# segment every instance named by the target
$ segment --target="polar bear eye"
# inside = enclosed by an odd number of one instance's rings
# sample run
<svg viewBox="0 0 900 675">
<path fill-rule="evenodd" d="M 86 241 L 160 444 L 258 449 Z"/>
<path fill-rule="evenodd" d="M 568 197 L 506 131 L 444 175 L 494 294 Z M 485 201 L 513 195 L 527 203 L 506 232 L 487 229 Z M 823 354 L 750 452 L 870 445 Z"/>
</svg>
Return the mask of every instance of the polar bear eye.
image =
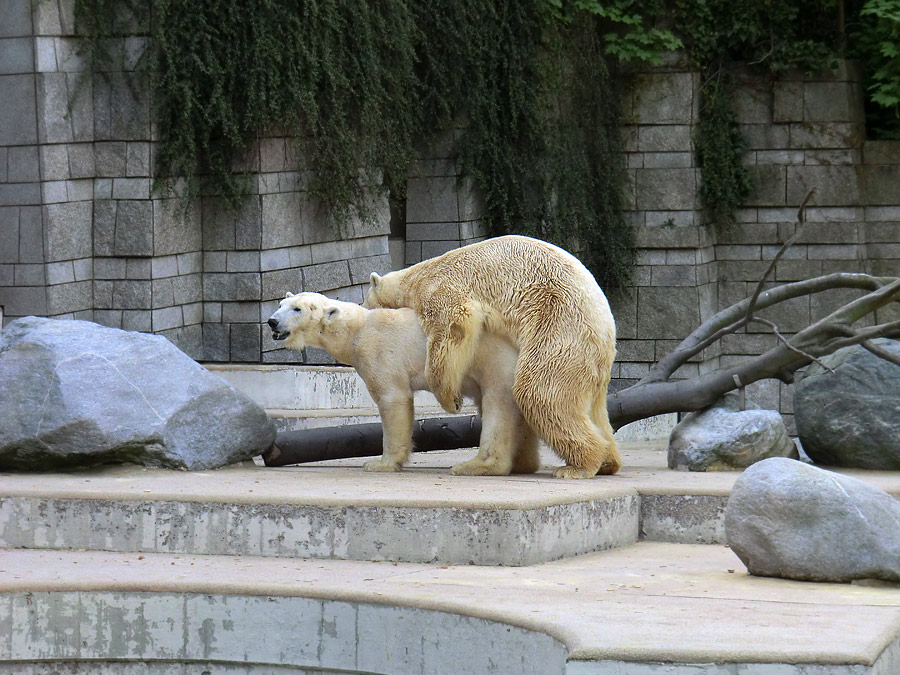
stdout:
<svg viewBox="0 0 900 675">
<path fill-rule="evenodd" d="M 300 308 L 292 308 L 294 312 L 299 313 L 302 311 Z"/>
</svg>

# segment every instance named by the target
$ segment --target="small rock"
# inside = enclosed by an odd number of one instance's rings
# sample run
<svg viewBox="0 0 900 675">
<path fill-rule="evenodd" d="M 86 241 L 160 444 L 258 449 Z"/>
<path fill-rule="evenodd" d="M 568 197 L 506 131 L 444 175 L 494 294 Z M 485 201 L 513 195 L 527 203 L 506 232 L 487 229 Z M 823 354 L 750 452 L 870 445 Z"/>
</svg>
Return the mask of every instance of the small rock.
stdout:
<svg viewBox="0 0 900 675">
<path fill-rule="evenodd" d="M 144 465 L 194 470 L 216 468 L 258 455 L 273 443 L 276 429 L 262 408 L 222 379 L 203 368 L 162 336 L 123 331 L 88 322 L 27 317 L 11 322 L 0 334 L 0 469 L 47 470 L 126 462 Z"/>
<path fill-rule="evenodd" d="M 814 462 L 827 465 L 882 470 L 900 470 L 900 366 L 880 358 L 860 346 L 843 348 L 820 359 L 832 372 L 815 363 L 809 365 L 794 390 L 794 415 L 799 439 L 805 451 Z M 883 338 L 872 341 L 877 345 L 900 356 L 900 341 Z"/>
<path fill-rule="evenodd" d="M 745 471 L 734 486 L 725 511 L 726 542 L 754 575 L 801 580 L 844 582 L 860 579 L 876 579 L 900 583 L 900 502 L 885 492 L 864 482 L 786 458 L 770 458 L 757 463 Z"/>
<path fill-rule="evenodd" d="M 755 404 L 749 403 L 754 409 L 739 410 L 737 394 L 729 393 L 712 407 L 700 412 L 687 415 L 671 432 L 668 451 L 668 465 L 670 469 L 697 471 L 733 470 L 747 467 L 765 458 L 777 456 L 795 458 L 799 456 L 795 445 L 789 436 L 781 416 L 777 411 L 757 409 Z"/>
</svg>

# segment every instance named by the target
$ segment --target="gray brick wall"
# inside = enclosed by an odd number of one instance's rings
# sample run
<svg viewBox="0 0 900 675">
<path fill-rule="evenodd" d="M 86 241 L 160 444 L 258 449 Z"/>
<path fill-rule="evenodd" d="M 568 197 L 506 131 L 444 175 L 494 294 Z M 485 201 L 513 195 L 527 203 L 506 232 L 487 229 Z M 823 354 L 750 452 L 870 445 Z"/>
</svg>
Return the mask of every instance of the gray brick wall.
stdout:
<svg viewBox="0 0 900 675">
<path fill-rule="evenodd" d="M 0 25 L 0 301 L 4 322 L 28 314 L 90 319 L 111 326 L 163 334 L 196 358 L 210 361 L 329 362 L 322 352 L 288 353 L 261 326 L 286 291 L 318 291 L 339 299 L 361 302 L 370 273 L 407 265 L 484 238 L 479 198 L 452 159 L 456 130 L 439 135 L 411 168 L 402 232 L 392 231 L 387 200 L 375 203 L 369 216 L 334 225 L 305 191 L 309 180 L 292 139 L 275 134 L 260 138 L 241 164 L 257 174 L 253 194 L 234 212 L 212 196 L 186 201 L 151 192 L 154 149 L 150 94 L 136 85 L 133 66 L 145 43 L 140 26 L 120 40 L 120 60 L 106 78 L 79 81 L 82 69 L 72 35 L 72 0 L 6 0 Z M 808 209 L 806 233 L 779 263 L 771 283 L 787 282 L 836 271 L 863 271 L 880 275 L 900 275 L 900 143 L 865 141 L 859 74 L 850 66 L 812 76 L 759 79 L 741 71 L 735 103 L 749 148 L 744 161 L 757 180 L 734 225 L 719 228 L 706 222 L 697 196 L 701 178 L 693 147 L 700 102 L 700 76 L 672 60 L 670 65 L 636 76 L 623 96 L 623 138 L 628 181 L 625 217 L 635 227 L 639 251 L 632 289 L 611 295 L 620 338 L 613 387 L 627 387 L 712 313 L 749 295 L 781 243 L 792 235 L 797 208 L 810 187 L 819 191 Z M 678 373 L 688 377 L 772 346 L 771 330 L 754 326 L 713 346 Z M 803 298 L 764 314 L 789 335 L 853 296 Z M 790 415 L 790 387 L 768 381 L 751 387 L 751 396 Z"/>
</svg>

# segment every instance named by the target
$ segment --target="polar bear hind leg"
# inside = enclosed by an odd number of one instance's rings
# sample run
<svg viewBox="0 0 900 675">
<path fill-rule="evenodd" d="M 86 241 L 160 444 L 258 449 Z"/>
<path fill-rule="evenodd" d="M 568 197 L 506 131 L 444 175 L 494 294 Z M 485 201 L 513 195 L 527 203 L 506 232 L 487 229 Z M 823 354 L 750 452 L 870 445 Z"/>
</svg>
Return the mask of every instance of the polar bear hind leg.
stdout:
<svg viewBox="0 0 900 675">
<path fill-rule="evenodd" d="M 474 301 L 467 301 L 444 304 L 426 303 L 423 319 L 428 340 L 426 371 L 426 383 L 446 412 L 457 413 L 462 405 L 462 383 L 473 363 L 479 343 L 483 326 L 483 313 L 480 304 Z"/>
</svg>

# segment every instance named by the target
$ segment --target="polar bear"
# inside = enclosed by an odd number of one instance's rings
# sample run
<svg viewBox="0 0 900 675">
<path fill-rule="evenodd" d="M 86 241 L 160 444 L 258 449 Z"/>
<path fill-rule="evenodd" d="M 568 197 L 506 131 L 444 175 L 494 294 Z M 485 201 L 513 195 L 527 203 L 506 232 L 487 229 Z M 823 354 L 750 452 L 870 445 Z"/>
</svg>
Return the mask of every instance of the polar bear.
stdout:
<svg viewBox="0 0 900 675">
<path fill-rule="evenodd" d="M 452 413 L 460 405 L 460 384 L 487 335 L 511 341 L 519 350 L 513 393 L 526 421 L 567 464 L 554 470 L 556 478 L 582 478 L 616 473 L 622 465 L 607 412 L 606 399 L 615 353 L 615 323 L 606 298 L 589 271 L 573 255 L 549 243 L 523 236 L 512 235 L 494 238 L 449 251 L 443 255 L 385 275 L 372 273 L 364 307 L 412 307 L 422 320 L 427 339 L 426 382 L 444 408 Z"/>
<path fill-rule="evenodd" d="M 288 293 L 268 322 L 275 340 L 284 340 L 287 347 L 298 350 L 308 345 L 325 349 L 336 359 L 355 368 L 364 381 L 379 410 L 383 426 L 383 454 L 381 459 L 369 461 L 364 467 L 367 471 L 398 471 L 408 459 L 411 450 L 414 418 L 413 393 L 425 389 L 426 339 L 417 315 L 410 309 L 367 309 L 357 304 L 335 300 L 317 293 L 304 292 L 297 294 Z M 482 339 L 480 351 L 473 359 L 468 373 L 462 379 L 461 392 L 476 399 L 482 414 L 481 449 L 475 458 L 451 467 L 454 475 L 506 475 L 510 473 L 534 473 L 539 467 L 538 437 L 525 422 L 511 394 L 518 353 L 508 342 L 498 337 Z"/>
</svg>

